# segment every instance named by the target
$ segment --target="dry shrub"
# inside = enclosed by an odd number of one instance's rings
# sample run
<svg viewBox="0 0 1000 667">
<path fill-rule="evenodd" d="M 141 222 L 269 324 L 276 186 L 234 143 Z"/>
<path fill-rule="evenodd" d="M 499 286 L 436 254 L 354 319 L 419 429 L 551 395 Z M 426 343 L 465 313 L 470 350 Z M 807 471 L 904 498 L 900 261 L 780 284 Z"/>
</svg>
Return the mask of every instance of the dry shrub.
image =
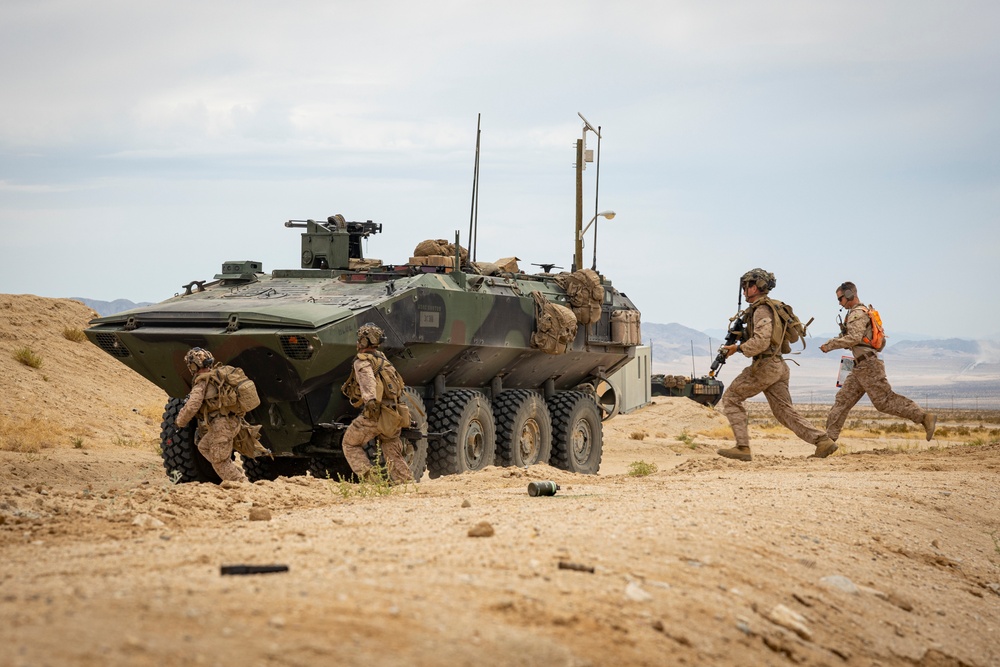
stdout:
<svg viewBox="0 0 1000 667">
<path fill-rule="evenodd" d="M 32 351 L 29 347 L 25 346 L 15 350 L 13 354 L 14 359 L 23 364 L 32 368 L 39 368 L 42 364 L 42 360 L 41 356 Z"/>
<path fill-rule="evenodd" d="M 633 431 L 629 436 L 630 439 L 641 441 L 648 435 L 645 431 Z"/>
<path fill-rule="evenodd" d="M 628 475 L 635 477 L 647 476 L 656 472 L 658 469 L 656 464 L 643 461 L 634 461 L 629 464 L 629 470 Z"/>
<path fill-rule="evenodd" d="M 64 430 L 58 426 L 35 417 L 26 419 L 16 418 L 9 418 L 0 416 L 0 450 L 28 453 L 33 453 L 45 448 L 52 447 L 57 442 L 64 438 Z"/>
<path fill-rule="evenodd" d="M 68 340 L 74 342 L 82 342 L 86 340 L 86 336 L 82 329 L 74 327 L 65 327 L 62 332 L 64 337 Z"/>
</svg>

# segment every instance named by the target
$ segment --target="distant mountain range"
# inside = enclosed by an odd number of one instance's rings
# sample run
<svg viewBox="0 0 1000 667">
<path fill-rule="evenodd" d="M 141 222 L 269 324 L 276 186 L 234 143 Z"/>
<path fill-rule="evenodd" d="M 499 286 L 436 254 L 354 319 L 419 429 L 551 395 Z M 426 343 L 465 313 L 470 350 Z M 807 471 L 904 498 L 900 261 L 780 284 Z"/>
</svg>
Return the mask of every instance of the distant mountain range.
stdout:
<svg viewBox="0 0 1000 667">
<path fill-rule="evenodd" d="M 116 314 L 124 311 L 143 306 L 152 305 L 152 302 L 143 302 L 137 303 L 124 299 L 117 299 L 113 301 L 105 301 L 90 299 L 79 297 L 71 297 L 70 299 L 80 302 L 91 308 L 101 316 L 107 316 Z"/>
<path fill-rule="evenodd" d="M 674 362 L 691 359 L 692 353 L 697 357 L 709 356 L 714 357 L 719 347 L 724 341 L 725 331 L 701 332 L 676 323 L 662 324 L 643 322 L 641 326 L 643 342 L 650 345 L 654 362 Z M 989 340 L 973 340 L 956 338 L 942 339 L 898 340 L 891 336 L 884 352 L 885 356 L 937 358 L 968 357 L 972 361 L 1000 362 L 1000 342 Z M 837 334 L 831 332 L 810 334 L 806 341 L 806 349 L 800 353 L 803 358 L 821 358 L 825 355 L 819 349 L 819 345 Z M 802 345 L 795 344 L 792 351 L 799 352 Z"/>
</svg>

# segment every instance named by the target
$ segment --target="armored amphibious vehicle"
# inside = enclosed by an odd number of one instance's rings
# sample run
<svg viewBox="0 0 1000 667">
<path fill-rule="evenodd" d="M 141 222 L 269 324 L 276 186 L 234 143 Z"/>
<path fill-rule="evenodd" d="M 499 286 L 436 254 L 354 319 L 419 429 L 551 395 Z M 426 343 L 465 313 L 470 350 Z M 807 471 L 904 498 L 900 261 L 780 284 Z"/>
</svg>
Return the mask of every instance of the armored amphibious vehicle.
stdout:
<svg viewBox="0 0 1000 667">
<path fill-rule="evenodd" d="M 242 462 L 251 480 L 307 473 L 324 476 L 351 475 L 341 449 L 342 434 L 357 412 L 341 392 L 355 354 L 356 332 L 361 323 L 373 322 L 386 332 L 382 349 L 404 377 L 413 424 L 403 432 L 407 459 L 417 480 L 427 470 L 432 477 L 500 465 L 527 466 L 541 461 L 579 473 L 597 473 L 602 455 L 602 403 L 592 388 L 634 356 L 639 320 L 635 305 L 601 276 L 591 317 L 557 350 L 539 348 L 538 337 L 553 319 L 543 306 L 571 307 L 564 274 L 524 274 L 513 266 L 484 268 L 469 262 L 456 238 L 443 254 L 416 256 L 401 264 L 385 264 L 362 257 L 362 241 L 383 230 L 373 221 L 349 222 L 339 215 L 323 220 L 288 221 L 285 226 L 301 228 L 301 267 L 266 272 L 257 261 L 227 261 L 213 280 L 190 282 L 179 295 L 157 304 L 93 320 L 85 333 L 91 341 L 169 394 L 162 423 L 162 451 L 167 474 L 178 481 L 219 481 L 213 470 L 195 447 L 195 424 L 180 429 L 173 423 L 189 392 L 191 379 L 182 358 L 194 345 L 209 350 L 218 362 L 241 367 L 255 382 L 262 402 L 246 419 L 261 426 L 262 442 L 274 455 Z"/>
</svg>

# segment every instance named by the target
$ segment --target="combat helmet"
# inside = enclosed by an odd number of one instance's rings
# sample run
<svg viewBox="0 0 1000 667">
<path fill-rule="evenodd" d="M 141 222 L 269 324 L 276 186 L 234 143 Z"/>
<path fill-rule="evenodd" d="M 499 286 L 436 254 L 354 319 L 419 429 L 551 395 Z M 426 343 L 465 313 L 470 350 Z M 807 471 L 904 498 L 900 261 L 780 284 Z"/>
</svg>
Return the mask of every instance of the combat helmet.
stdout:
<svg viewBox="0 0 1000 667">
<path fill-rule="evenodd" d="M 758 288 L 762 293 L 766 293 L 772 290 L 776 285 L 776 279 L 773 273 L 767 271 L 761 268 L 754 268 L 744 274 L 741 278 L 740 283 L 741 287 L 749 283 L 756 284 Z"/>
<path fill-rule="evenodd" d="M 210 352 L 200 347 L 194 347 L 185 355 L 184 359 L 185 363 L 192 374 L 203 368 L 211 368 L 215 361 L 214 358 Z"/>
<path fill-rule="evenodd" d="M 369 348 L 376 348 L 380 346 L 384 339 L 384 334 L 382 329 L 373 323 L 369 322 L 360 326 L 357 333 L 358 341 L 357 343 L 358 349 Z"/>
</svg>

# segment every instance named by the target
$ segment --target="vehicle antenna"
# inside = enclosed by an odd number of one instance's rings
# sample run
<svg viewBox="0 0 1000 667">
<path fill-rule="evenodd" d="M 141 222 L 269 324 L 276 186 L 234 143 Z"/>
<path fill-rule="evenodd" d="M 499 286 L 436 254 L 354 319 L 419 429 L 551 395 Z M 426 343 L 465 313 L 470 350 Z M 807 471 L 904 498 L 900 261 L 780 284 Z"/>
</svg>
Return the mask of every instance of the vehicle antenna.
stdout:
<svg viewBox="0 0 1000 667">
<path fill-rule="evenodd" d="M 470 215 L 470 230 L 468 238 L 470 245 L 470 261 L 476 261 L 477 257 L 476 249 L 478 236 L 478 185 L 480 154 L 481 120 L 481 113 L 477 115 L 477 131 L 474 166 L 474 175 L 472 197 L 472 209 Z"/>
<path fill-rule="evenodd" d="M 694 352 L 693 339 L 690 340 L 691 348 L 692 371 L 692 378 L 696 377 L 695 364 L 695 356 Z"/>
<path fill-rule="evenodd" d="M 598 138 L 597 145 L 596 170 L 595 179 L 595 217 L 592 270 L 596 271 L 597 243 L 597 228 L 596 219 L 599 210 L 599 185 L 600 169 L 601 133 L 601 126 L 598 126 L 596 133 Z"/>
</svg>

